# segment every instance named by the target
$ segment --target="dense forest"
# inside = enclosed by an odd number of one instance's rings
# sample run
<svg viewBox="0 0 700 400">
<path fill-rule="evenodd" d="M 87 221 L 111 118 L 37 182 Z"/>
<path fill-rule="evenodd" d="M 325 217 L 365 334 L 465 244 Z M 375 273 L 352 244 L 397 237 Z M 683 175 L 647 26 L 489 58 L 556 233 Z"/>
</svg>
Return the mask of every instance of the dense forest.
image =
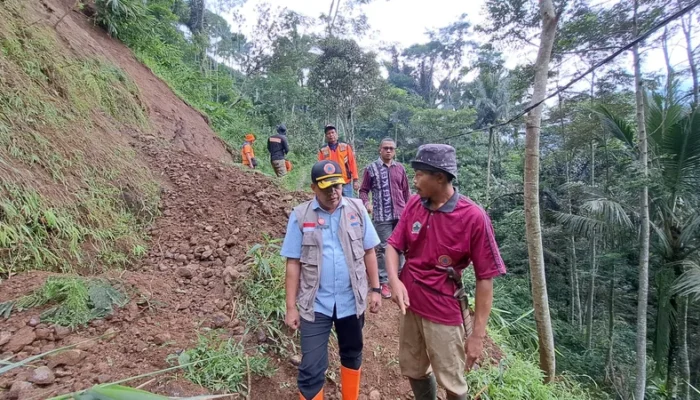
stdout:
<svg viewBox="0 0 700 400">
<path fill-rule="evenodd" d="M 473 11 L 486 15 L 484 24 L 473 25 L 468 15 L 455 16 L 453 23 L 428 32 L 426 41 L 405 47 L 390 43 L 371 50 L 359 44 L 372 30 L 364 10 L 373 0 L 328 0 L 328 11 L 314 16 L 263 3 L 257 7 L 256 21 L 245 21 L 241 9 L 246 0 L 98 0 L 81 5 L 97 24 L 132 49 L 135 56 L 208 120 L 236 157 L 247 132 L 266 139 L 281 122 L 287 126 L 294 170 L 277 182 L 290 190 L 307 190 L 309 170 L 323 141 L 323 125 L 333 122 L 344 141 L 354 145 L 360 166 L 375 160 L 380 139 L 395 138 L 398 160 L 407 164 L 422 143 L 449 143 L 457 149 L 459 163 L 458 190 L 481 204 L 491 216 L 508 275 L 497 280 L 489 334 L 505 347 L 542 369 L 536 376 L 545 382 L 566 382 L 594 399 L 700 399 L 700 168 L 699 53 L 700 1 L 694 0 L 486 0 L 483 9 Z M 659 55 L 663 71 L 648 69 L 649 57 Z M 265 140 L 254 144 L 259 159 L 266 159 Z M 683 62 L 672 62 L 672 53 L 684 52 Z M 263 173 L 274 175 L 268 163 L 261 162 Z"/>
</svg>

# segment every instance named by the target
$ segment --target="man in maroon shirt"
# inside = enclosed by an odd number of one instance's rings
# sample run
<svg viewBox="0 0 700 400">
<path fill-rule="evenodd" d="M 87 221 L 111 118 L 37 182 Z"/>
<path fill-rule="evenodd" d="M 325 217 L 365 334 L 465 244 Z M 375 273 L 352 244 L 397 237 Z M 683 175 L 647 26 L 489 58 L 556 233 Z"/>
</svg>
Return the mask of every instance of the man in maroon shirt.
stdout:
<svg viewBox="0 0 700 400">
<path fill-rule="evenodd" d="M 399 364 L 403 375 L 408 377 L 416 400 L 436 400 L 438 382 L 447 390 L 447 400 L 466 399 L 468 389 L 464 375 L 465 366 L 469 370 L 482 354 L 487 322 L 491 310 L 493 295 L 493 278 L 506 272 L 498 249 L 489 217 L 483 209 L 467 197 L 458 193 L 452 184 L 457 172 L 455 148 L 442 144 L 428 144 L 420 147 L 416 157 L 411 163 L 415 173 L 414 183 L 418 194 L 410 199 L 386 248 L 386 266 L 394 299 L 403 313 L 400 330 Z M 460 304 L 453 296 L 457 288 L 455 282 L 448 277 L 447 270 L 450 266 L 459 274 L 473 262 L 476 279 L 475 310 L 472 334 L 464 341 L 465 332 Z M 399 252 L 405 252 L 406 261 L 399 279 L 398 272 Z"/>
</svg>

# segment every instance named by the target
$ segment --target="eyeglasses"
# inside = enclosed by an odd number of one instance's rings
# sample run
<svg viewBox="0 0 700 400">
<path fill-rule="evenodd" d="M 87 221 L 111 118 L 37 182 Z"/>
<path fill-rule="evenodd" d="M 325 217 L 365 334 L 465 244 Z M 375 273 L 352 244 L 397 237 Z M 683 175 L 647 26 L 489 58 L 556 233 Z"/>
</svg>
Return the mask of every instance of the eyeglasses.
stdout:
<svg viewBox="0 0 700 400">
<path fill-rule="evenodd" d="M 387 151 L 394 151 L 395 149 L 395 147 L 386 146 L 381 148 L 384 150 Z"/>
</svg>

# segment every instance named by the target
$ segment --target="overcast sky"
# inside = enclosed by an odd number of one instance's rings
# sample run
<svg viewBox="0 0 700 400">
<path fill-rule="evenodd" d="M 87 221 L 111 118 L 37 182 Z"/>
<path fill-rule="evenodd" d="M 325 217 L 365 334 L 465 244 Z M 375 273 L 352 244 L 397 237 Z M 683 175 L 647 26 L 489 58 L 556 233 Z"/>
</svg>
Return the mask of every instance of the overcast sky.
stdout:
<svg viewBox="0 0 700 400">
<path fill-rule="evenodd" d="M 358 41 L 367 50 L 378 51 L 381 45 L 395 43 L 404 48 L 416 43 L 426 42 L 428 38 L 426 31 L 442 27 L 456 21 L 465 12 L 473 26 L 485 22 L 484 0 L 375 0 L 364 8 L 372 33 Z M 312 18 L 318 18 L 321 13 L 327 13 L 331 0 L 248 0 L 241 9 L 247 23 L 242 32 L 249 36 L 257 17 L 256 9 L 259 4 L 268 3 L 276 7 L 285 7 Z M 537 47 L 525 45 L 518 49 L 505 49 L 504 54 L 508 68 L 526 60 L 532 62 L 536 58 Z M 680 34 L 671 40 L 671 61 L 680 69 L 686 68 L 687 62 L 684 40 Z M 660 49 L 647 51 L 643 56 L 645 61 L 644 68 L 646 72 L 660 72 L 664 70 L 663 54 Z M 631 71 L 631 58 L 630 54 L 621 56 L 620 60 Z M 572 64 L 569 69 L 582 71 L 586 66 Z"/>
</svg>

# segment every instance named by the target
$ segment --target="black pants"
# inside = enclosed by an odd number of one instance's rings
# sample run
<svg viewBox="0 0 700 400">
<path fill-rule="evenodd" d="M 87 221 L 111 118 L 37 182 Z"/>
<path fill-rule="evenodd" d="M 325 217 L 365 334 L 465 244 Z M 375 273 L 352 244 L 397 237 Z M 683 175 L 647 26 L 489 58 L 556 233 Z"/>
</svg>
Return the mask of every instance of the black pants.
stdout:
<svg viewBox="0 0 700 400">
<path fill-rule="evenodd" d="M 344 318 L 338 319 L 334 310 L 333 318 L 319 313 L 315 313 L 315 322 L 310 322 L 302 318 L 300 327 L 302 359 L 298 372 L 298 389 L 305 398 L 311 399 L 320 391 L 324 384 L 326 371 L 328 367 L 328 342 L 332 326 L 334 325 L 338 340 L 341 365 L 350 369 L 357 370 L 361 368 L 363 343 L 362 331 L 364 324 L 364 314 L 359 318 L 355 315 Z"/>
</svg>

